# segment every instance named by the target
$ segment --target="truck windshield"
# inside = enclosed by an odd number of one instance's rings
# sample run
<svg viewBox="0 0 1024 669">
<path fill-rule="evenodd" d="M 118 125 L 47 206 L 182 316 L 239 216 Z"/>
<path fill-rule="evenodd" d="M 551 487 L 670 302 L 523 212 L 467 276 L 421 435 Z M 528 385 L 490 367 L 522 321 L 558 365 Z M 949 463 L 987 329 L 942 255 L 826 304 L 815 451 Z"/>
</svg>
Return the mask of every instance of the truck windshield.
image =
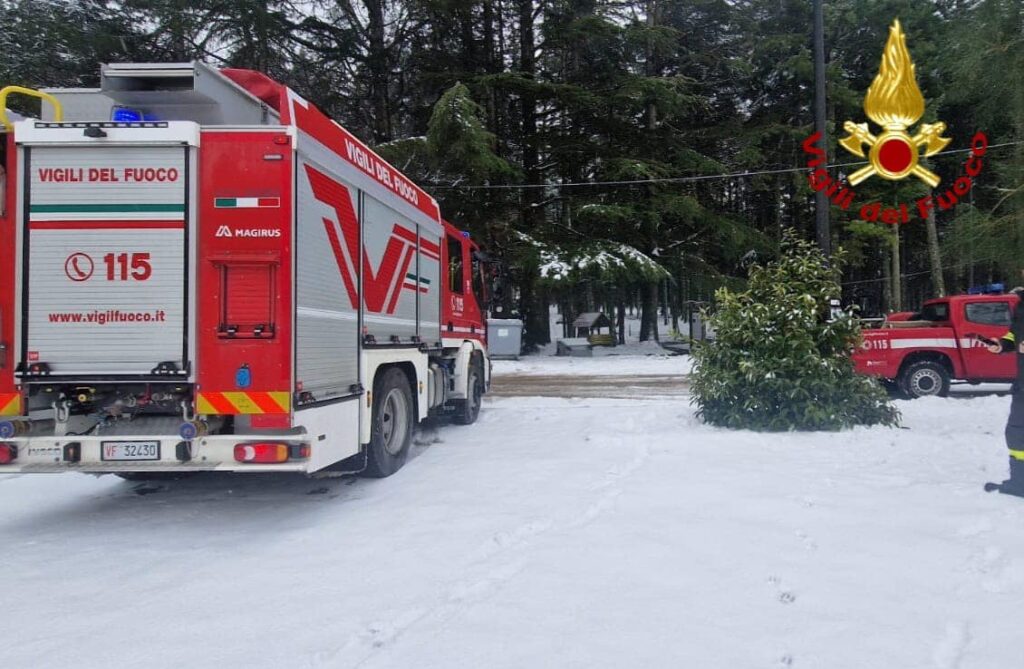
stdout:
<svg viewBox="0 0 1024 669">
<path fill-rule="evenodd" d="M 484 264 L 477 253 L 473 251 L 472 260 L 472 268 L 473 292 L 478 306 L 483 312 L 487 307 L 487 298 L 485 285 Z"/>
<path fill-rule="evenodd" d="M 447 239 L 448 267 L 449 279 L 449 288 L 452 293 L 463 295 L 463 253 L 462 242 L 457 238 L 448 234 Z"/>
</svg>

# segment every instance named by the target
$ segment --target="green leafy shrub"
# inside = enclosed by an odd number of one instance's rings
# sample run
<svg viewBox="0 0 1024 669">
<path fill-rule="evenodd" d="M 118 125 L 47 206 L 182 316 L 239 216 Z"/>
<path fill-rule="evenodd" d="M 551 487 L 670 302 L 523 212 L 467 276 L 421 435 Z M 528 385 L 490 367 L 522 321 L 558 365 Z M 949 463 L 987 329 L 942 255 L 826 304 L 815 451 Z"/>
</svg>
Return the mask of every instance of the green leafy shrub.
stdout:
<svg viewBox="0 0 1024 669">
<path fill-rule="evenodd" d="M 831 266 L 817 247 L 788 231 L 783 239 L 780 259 L 752 269 L 747 292 L 734 292 L 722 288 L 716 293 L 717 311 L 709 320 L 717 338 L 696 348 L 692 381 L 693 403 L 699 407 L 698 414 L 705 422 L 731 428 L 765 431 L 808 430 L 837 430 L 857 425 L 897 425 L 900 417 L 877 380 L 855 374 L 851 354 L 861 339 L 860 324 L 853 314 L 845 311 L 830 317 L 829 300 L 840 295 L 842 252 L 833 255 Z"/>
</svg>

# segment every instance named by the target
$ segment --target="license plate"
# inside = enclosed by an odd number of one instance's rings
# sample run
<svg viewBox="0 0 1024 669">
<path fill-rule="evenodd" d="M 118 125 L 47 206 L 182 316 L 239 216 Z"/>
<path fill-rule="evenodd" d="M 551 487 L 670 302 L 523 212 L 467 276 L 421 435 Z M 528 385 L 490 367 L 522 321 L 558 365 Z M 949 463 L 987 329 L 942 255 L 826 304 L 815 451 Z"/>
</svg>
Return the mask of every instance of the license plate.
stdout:
<svg viewBox="0 0 1024 669">
<path fill-rule="evenodd" d="M 133 461 L 160 460 L 160 453 L 159 442 L 136 442 L 114 441 L 106 441 L 101 443 L 101 461 Z"/>
</svg>

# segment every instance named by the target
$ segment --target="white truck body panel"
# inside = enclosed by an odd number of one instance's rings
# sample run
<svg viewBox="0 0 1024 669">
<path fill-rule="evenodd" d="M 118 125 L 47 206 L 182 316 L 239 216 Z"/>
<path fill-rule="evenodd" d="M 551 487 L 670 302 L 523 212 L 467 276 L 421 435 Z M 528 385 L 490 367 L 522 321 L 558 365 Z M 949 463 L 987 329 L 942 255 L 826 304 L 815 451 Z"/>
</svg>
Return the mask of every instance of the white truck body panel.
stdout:
<svg viewBox="0 0 1024 669">
<path fill-rule="evenodd" d="M 26 362 L 46 362 L 52 375 L 147 375 L 162 362 L 173 362 L 180 371 L 187 367 L 186 335 L 188 302 L 186 298 L 189 187 L 188 148 L 149 145 L 142 130 L 139 144 L 113 146 L 36 146 L 25 149 L 29 175 L 26 283 L 23 287 L 27 318 L 23 344 Z"/>
</svg>

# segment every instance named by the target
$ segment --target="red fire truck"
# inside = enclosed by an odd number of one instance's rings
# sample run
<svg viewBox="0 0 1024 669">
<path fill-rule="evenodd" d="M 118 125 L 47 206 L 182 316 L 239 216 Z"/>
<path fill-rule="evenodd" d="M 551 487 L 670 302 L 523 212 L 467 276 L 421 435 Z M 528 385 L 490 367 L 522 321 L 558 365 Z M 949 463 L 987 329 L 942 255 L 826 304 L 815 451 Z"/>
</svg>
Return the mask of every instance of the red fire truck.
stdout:
<svg viewBox="0 0 1024 669">
<path fill-rule="evenodd" d="M 883 379 L 909 397 L 947 395 L 952 379 L 975 384 L 985 382 L 1008 383 L 1016 379 L 1016 360 L 1014 355 L 994 355 L 987 350 L 986 343 L 998 339 L 1008 331 L 1018 300 L 1014 295 L 960 295 L 926 301 L 919 313 L 904 312 L 890 315 L 880 328 L 864 330 L 862 347 L 852 356 L 858 372 Z"/>
<path fill-rule="evenodd" d="M 112 472 L 138 479 L 154 473 L 215 470 L 240 472 L 350 470 L 387 477 L 404 464 L 415 425 L 430 416 L 447 415 L 463 425 L 475 421 L 490 375 L 483 318 L 483 264 L 470 237 L 443 220 L 434 199 L 307 100 L 258 72 L 185 64 L 111 64 L 102 67 L 100 88 L 35 91 L 10 88 L 0 94 L 0 114 L 10 91 L 45 98 L 43 120 L 1 121 L 0 166 L 7 176 L 0 216 L 0 472 Z"/>
</svg>

